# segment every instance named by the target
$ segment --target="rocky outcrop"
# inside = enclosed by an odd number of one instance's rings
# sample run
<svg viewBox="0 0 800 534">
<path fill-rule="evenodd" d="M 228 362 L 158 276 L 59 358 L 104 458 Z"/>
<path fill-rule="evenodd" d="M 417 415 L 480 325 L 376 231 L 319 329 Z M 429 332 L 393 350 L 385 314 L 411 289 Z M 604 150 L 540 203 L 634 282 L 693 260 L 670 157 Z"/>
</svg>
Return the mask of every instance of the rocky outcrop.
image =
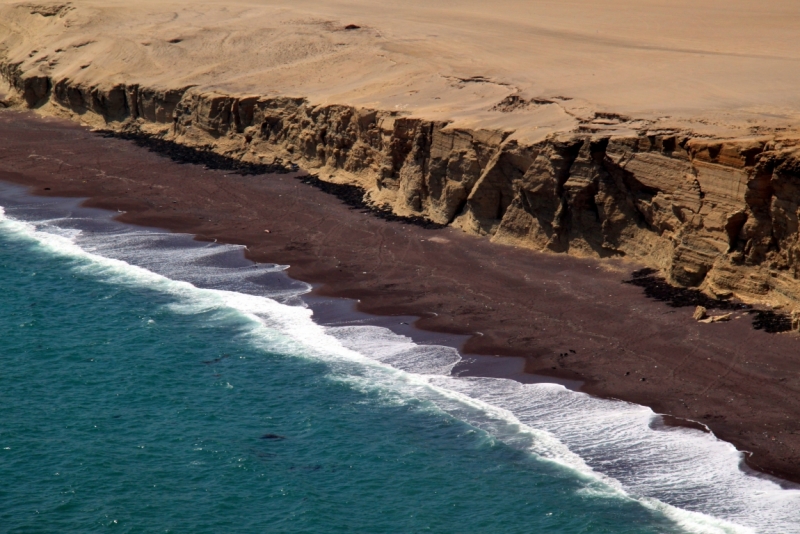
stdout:
<svg viewBox="0 0 800 534">
<path fill-rule="evenodd" d="M 31 75 L 23 76 L 22 71 L 20 67 L 21 63 L 0 63 L 0 74 L 7 83 L 15 90 L 26 106 L 30 108 L 35 107 L 44 102 L 49 94 L 51 89 L 49 77 L 41 75 Z"/>
<path fill-rule="evenodd" d="M 700 287 L 721 298 L 736 293 L 745 298 L 800 301 L 798 223 L 800 200 L 800 151 L 797 141 L 772 134 L 741 139 L 707 139 L 686 131 L 640 131 L 624 135 L 576 132 L 558 135 L 527 146 L 510 137 L 512 132 L 456 129 L 443 122 L 429 121 L 392 112 L 339 105 L 313 105 L 305 99 L 203 92 L 195 88 L 152 88 L 137 84 L 89 85 L 22 71 L 19 64 L 4 63 L 0 72 L 16 93 L 18 102 L 26 107 L 49 106 L 80 116 L 87 122 L 122 130 L 135 130 L 252 162 L 289 160 L 318 173 L 323 180 L 356 184 L 366 189 L 369 202 L 403 215 L 421 216 L 441 224 L 451 224 L 471 233 L 490 236 L 493 241 L 540 250 L 602 257 L 627 256 L 661 269 L 673 284 Z"/>
</svg>

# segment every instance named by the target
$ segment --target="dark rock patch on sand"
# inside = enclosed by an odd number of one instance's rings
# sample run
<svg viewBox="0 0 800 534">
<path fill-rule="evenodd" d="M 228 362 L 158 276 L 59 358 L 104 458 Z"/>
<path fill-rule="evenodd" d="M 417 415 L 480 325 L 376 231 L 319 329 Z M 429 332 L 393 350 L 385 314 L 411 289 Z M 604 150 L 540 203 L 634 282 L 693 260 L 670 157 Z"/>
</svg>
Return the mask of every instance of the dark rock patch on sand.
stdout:
<svg viewBox="0 0 800 534">
<path fill-rule="evenodd" d="M 645 268 L 632 272 L 630 280 L 624 280 L 623 283 L 643 288 L 645 295 L 649 298 L 666 303 L 670 307 L 678 308 L 687 307 L 702 307 L 706 309 L 731 310 L 748 310 L 754 317 L 752 325 L 755 330 L 762 330 L 768 333 L 779 333 L 792 331 L 792 318 L 790 314 L 768 310 L 756 310 L 750 305 L 729 300 L 713 298 L 694 288 L 687 288 L 675 286 L 666 281 L 655 269 Z"/>
<path fill-rule="evenodd" d="M 403 216 L 397 215 L 388 207 L 376 206 L 366 201 L 365 190 L 360 187 L 348 184 L 340 184 L 323 181 L 313 174 L 299 178 L 302 182 L 334 196 L 351 208 L 370 213 L 386 221 L 394 221 L 418 226 L 428 229 L 444 229 L 447 225 L 436 223 L 420 216 Z"/>
<path fill-rule="evenodd" d="M 281 161 L 277 161 L 272 164 L 263 164 L 247 162 L 211 151 L 176 143 L 172 141 L 139 132 L 125 131 L 120 132 L 108 130 L 99 130 L 99 134 L 105 137 L 113 137 L 133 141 L 136 145 L 147 149 L 152 152 L 168 158 L 176 163 L 201 165 L 209 169 L 226 171 L 244 176 L 249 175 L 282 174 L 298 170 L 295 164 L 285 164 Z"/>
<path fill-rule="evenodd" d="M 208 169 L 225 171 L 243 176 L 254 176 L 295 172 L 299 170 L 296 164 L 277 159 L 271 164 L 255 163 L 219 154 L 211 150 L 206 150 L 181 144 L 165 139 L 140 132 L 101 130 L 99 135 L 127 140 L 154 153 L 168 158 L 175 163 L 201 165 Z M 403 216 L 395 214 L 389 206 L 378 206 L 366 201 L 366 191 L 357 185 L 333 183 L 321 180 L 314 174 L 298 176 L 301 181 L 337 198 L 351 208 L 361 210 L 388 221 L 394 221 L 418 226 L 428 229 L 440 229 L 446 226 L 420 216 Z"/>
</svg>

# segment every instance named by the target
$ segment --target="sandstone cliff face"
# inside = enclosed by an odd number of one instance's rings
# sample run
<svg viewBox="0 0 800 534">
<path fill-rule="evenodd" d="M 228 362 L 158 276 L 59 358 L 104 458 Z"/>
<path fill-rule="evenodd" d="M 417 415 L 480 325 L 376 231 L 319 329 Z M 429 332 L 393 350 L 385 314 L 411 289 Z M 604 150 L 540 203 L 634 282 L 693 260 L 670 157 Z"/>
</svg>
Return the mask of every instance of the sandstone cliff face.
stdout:
<svg viewBox="0 0 800 534">
<path fill-rule="evenodd" d="M 741 139 L 698 138 L 689 131 L 637 131 L 628 135 L 576 132 L 554 136 L 526 147 L 510 137 L 511 132 L 449 128 L 447 123 L 403 116 L 394 112 L 333 105 L 315 106 L 302 98 L 248 96 L 201 92 L 192 88 L 153 88 L 132 84 L 91 86 L 66 79 L 53 79 L 6 62 L 0 65 L 0 74 L 14 90 L 19 104 L 29 107 L 46 106 L 80 116 L 88 123 L 119 129 L 132 129 L 250 161 L 289 160 L 318 173 L 322 179 L 363 186 L 370 201 L 402 215 L 421 215 L 437 223 L 451 224 L 471 233 L 490 236 L 494 241 L 538 250 L 604 257 L 627 256 L 661 269 L 672 283 L 701 287 L 718 296 L 736 294 L 750 300 L 800 301 L 798 223 L 800 200 L 800 142 L 773 134 Z"/>
</svg>

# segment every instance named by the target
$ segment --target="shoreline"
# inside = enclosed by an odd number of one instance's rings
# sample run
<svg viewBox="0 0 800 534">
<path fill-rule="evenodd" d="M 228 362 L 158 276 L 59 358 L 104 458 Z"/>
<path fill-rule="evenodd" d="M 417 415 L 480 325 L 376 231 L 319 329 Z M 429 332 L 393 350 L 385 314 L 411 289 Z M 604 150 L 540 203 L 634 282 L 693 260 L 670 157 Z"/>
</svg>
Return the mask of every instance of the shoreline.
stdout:
<svg viewBox="0 0 800 534">
<path fill-rule="evenodd" d="M 452 376 L 473 377 L 500 378 L 512 380 L 523 384 L 544 383 L 558 384 L 573 391 L 581 391 L 584 382 L 557 377 L 525 372 L 526 359 L 522 356 L 489 356 L 480 354 L 465 352 L 464 347 L 471 336 L 438 332 L 419 328 L 417 323 L 421 317 L 413 315 L 379 315 L 367 313 L 359 310 L 357 300 L 340 297 L 326 297 L 317 284 L 311 292 L 300 297 L 314 313 L 314 321 L 323 326 L 340 326 L 350 324 L 361 324 L 386 328 L 396 334 L 406 336 L 419 345 L 439 345 L 454 348 L 459 351 L 462 360 L 454 366 Z"/>
<path fill-rule="evenodd" d="M 0 136 L 8 141 L 0 156 L 0 178 L 34 188 L 30 194 L 91 197 L 86 206 L 125 211 L 119 221 L 195 234 L 197 238 L 246 245 L 249 260 L 288 263 L 290 277 L 321 286 L 318 295 L 360 300 L 358 311 L 379 316 L 419 316 L 415 328 L 467 337 L 462 353 L 525 357 L 525 372 L 584 381 L 582 390 L 600 397 L 624 399 L 680 419 L 709 415 L 707 425 L 719 438 L 755 453 L 746 462 L 755 469 L 790 480 L 800 481 L 800 470 L 793 452 L 800 442 L 787 420 L 797 420 L 800 406 L 791 403 L 791 386 L 770 373 L 797 374 L 790 358 L 798 342 L 793 336 L 768 334 L 750 329 L 746 319 L 718 325 L 697 325 L 688 308 L 673 309 L 644 297 L 639 289 L 621 284 L 638 265 L 619 260 L 603 261 L 542 254 L 493 244 L 450 228 L 431 230 L 378 219 L 346 208 L 336 198 L 303 184 L 293 176 L 240 176 L 174 163 L 119 139 L 105 139 L 74 124 L 22 114 L 4 114 L 0 116 Z M 761 417 L 743 417 L 726 406 L 727 396 L 737 388 L 752 392 L 749 404 L 768 407 Z M 697 357 L 682 373 L 675 365 L 673 353 L 692 347 Z M 735 361 L 762 351 L 769 369 L 749 369 Z M 739 380 L 727 387 L 711 375 L 725 370 Z M 656 362 L 671 365 L 671 375 L 644 365 Z M 48 148 L 51 154 L 20 154 L 31 146 Z M 763 437 L 763 430 L 781 436 L 780 446 Z M 646 380 L 625 384 L 625 371 Z M 598 317 L 617 317 L 618 325 L 598 321 Z M 650 339 L 631 339 L 631 332 L 650 334 Z M 776 408 L 775 397 L 790 401 Z M 682 339 L 668 335 L 677 330 Z"/>
</svg>

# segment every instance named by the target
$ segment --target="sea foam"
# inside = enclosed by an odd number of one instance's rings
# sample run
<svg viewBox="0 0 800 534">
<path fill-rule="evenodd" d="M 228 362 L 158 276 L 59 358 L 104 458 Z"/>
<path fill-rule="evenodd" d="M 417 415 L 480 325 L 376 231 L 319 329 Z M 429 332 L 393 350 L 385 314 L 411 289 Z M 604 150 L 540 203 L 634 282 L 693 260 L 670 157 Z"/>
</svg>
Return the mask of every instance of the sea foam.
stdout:
<svg viewBox="0 0 800 534">
<path fill-rule="evenodd" d="M 298 300 L 311 287 L 276 276 L 277 283 L 263 283 L 286 267 L 276 265 L 254 265 L 241 259 L 241 247 L 213 244 L 193 244 L 188 236 L 116 226 L 99 231 L 83 232 L 74 228 L 75 218 L 19 219 L 1 212 L 0 231 L 20 239 L 31 240 L 51 253 L 72 260 L 74 271 L 110 284 L 142 287 L 172 296 L 171 312 L 186 314 L 204 314 L 204 318 L 238 317 L 249 324 L 246 342 L 263 349 L 326 362 L 333 378 L 357 389 L 379 394 L 387 403 L 420 400 L 485 432 L 488 439 L 497 440 L 568 470 L 584 482 L 583 492 L 596 498 L 633 499 L 666 515 L 687 532 L 800 532 L 800 491 L 782 489 L 775 481 L 741 471 L 742 453 L 710 434 L 684 428 L 653 428 L 659 416 L 648 408 L 625 402 L 599 399 L 552 384 L 523 384 L 504 379 L 450 376 L 452 368 L 461 358 L 456 350 L 449 347 L 415 344 L 411 339 L 374 326 L 325 327 L 314 323 L 312 312 Z M 219 267 L 219 257 L 230 257 L 227 267 Z"/>
</svg>

